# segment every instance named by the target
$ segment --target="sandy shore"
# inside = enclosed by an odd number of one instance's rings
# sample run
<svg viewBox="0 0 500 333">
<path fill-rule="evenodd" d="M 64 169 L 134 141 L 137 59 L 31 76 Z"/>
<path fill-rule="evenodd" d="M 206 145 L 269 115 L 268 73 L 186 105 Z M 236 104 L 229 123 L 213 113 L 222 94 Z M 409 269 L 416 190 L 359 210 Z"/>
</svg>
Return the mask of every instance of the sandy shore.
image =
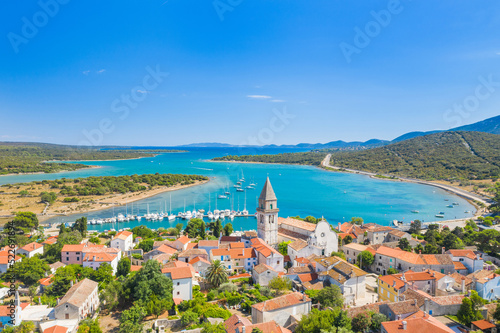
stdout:
<svg viewBox="0 0 500 333">
<path fill-rule="evenodd" d="M 68 172 L 77 172 L 82 170 L 91 169 L 96 169 L 103 168 L 102 166 L 98 166 L 88 165 L 87 167 L 78 169 L 76 170 L 62 170 L 57 172 L 49 173 L 42 172 L 28 173 L 18 173 L 4 174 L 0 175 L 0 177 L 5 176 L 15 176 L 28 175 L 47 174 L 58 174 Z"/>
<path fill-rule="evenodd" d="M 211 180 L 205 180 L 203 181 L 198 181 L 192 184 L 186 185 L 179 185 L 171 187 L 161 187 L 148 191 L 128 193 L 121 195 L 115 195 L 106 198 L 92 205 L 88 208 L 79 210 L 75 210 L 65 213 L 48 213 L 45 215 L 41 215 L 37 214 L 40 222 L 42 223 L 51 218 L 57 216 L 64 216 L 85 213 L 107 209 L 116 206 L 122 206 L 134 202 L 155 196 L 162 193 L 180 190 L 183 189 L 208 183 Z"/>
</svg>

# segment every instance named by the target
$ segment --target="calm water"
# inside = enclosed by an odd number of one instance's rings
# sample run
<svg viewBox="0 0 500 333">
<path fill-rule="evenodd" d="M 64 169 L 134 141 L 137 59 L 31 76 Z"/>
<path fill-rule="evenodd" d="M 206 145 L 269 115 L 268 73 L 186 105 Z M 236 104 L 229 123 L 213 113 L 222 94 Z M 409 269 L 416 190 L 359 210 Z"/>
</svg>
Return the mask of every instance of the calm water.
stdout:
<svg viewBox="0 0 500 333">
<path fill-rule="evenodd" d="M 315 167 L 306 166 L 207 162 L 210 158 L 227 154 L 279 153 L 299 150 L 275 149 L 262 150 L 227 148 L 191 148 L 189 153 L 170 153 L 159 155 L 153 158 L 119 161 L 84 162 L 85 164 L 102 166 L 98 169 L 52 174 L 43 174 L 0 177 L 0 184 L 48 179 L 69 178 L 104 175 L 123 175 L 153 173 L 177 173 L 206 175 L 213 178 L 208 184 L 162 194 L 121 207 L 83 214 L 90 218 L 105 218 L 120 213 L 131 212 L 142 215 L 146 213 L 148 203 L 151 212 L 170 210 L 170 194 L 172 199 L 172 212 L 176 214 L 184 209 L 184 202 L 186 210 L 201 209 L 215 209 L 243 209 L 245 205 L 250 214 L 255 212 L 257 198 L 268 174 L 278 199 L 279 216 L 324 216 L 331 224 L 349 220 L 354 216 L 362 217 L 365 221 L 388 225 L 395 219 L 407 222 L 417 218 L 424 221 L 434 221 L 436 213 L 445 212 L 445 219 L 461 218 L 474 215 L 465 211 L 474 212 L 474 207 L 465 200 L 434 187 L 416 184 L 374 179 L 360 175 L 324 171 Z M 119 229 L 144 224 L 152 228 L 175 226 L 180 220 L 171 223 L 167 221 L 157 222 L 148 222 L 144 220 L 131 222 L 88 226 L 90 229 L 105 230 L 112 228 Z M 256 220 L 252 218 L 236 218 L 232 223 L 236 230 L 256 229 Z M 236 192 L 233 186 L 242 175 L 246 178 L 246 185 L 253 181 L 257 184 L 256 189 L 244 192 Z M 48 222 L 71 222 L 80 215 L 54 218 Z M 228 187 L 231 192 L 230 199 L 217 199 L 217 195 L 223 193 Z M 459 206 L 447 208 L 452 202 L 458 202 Z M 418 209 L 418 214 L 410 212 Z"/>
</svg>

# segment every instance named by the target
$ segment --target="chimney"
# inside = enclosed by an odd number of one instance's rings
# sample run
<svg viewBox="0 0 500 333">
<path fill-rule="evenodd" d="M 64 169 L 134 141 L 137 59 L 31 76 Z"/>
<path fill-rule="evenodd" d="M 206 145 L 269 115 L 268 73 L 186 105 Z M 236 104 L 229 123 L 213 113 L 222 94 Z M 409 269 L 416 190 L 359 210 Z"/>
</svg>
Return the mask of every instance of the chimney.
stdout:
<svg viewBox="0 0 500 333">
<path fill-rule="evenodd" d="M 404 330 L 408 329 L 407 328 L 407 322 L 406 321 L 402 321 L 403 329 Z"/>
<path fill-rule="evenodd" d="M 246 327 L 244 326 L 241 327 L 241 332 L 244 333 L 246 333 Z"/>
<path fill-rule="evenodd" d="M 71 288 L 74 284 L 73 280 L 71 280 L 70 282 L 70 286 Z"/>
<path fill-rule="evenodd" d="M 96 256 L 94 254 L 93 259 L 94 262 L 96 260 Z"/>
<path fill-rule="evenodd" d="M 442 254 L 445 254 L 445 247 L 442 247 Z"/>
<path fill-rule="evenodd" d="M 306 294 L 303 294 L 303 300 L 305 303 L 306 299 Z"/>
<path fill-rule="evenodd" d="M 476 259 L 479 260 L 480 260 L 480 254 L 476 254 Z"/>
<path fill-rule="evenodd" d="M 395 287 L 396 285 L 396 281 L 394 279 L 392 286 Z"/>
<path fill-rule="evenodd" d="M 338 226 L 338 231 L 341 231 L 341 224 L 339 221 Z"/>
<path fill-rule="evenodd" d="M 420 249 L 419 252 L 420 256 L 422 253 L 422 251 Z"/>
<path fill-rule="evenodd" d="M 461 284 L 461 289 L 463 294 L 465 294 L 466 290 L 465 289 L 465 277 L 462 277 Z"/>
<path fill-rule="evenodd" d="M 427 298 L 425 298 L 424 305 L 424 312 L 427 313 L 429 312 L 429 299 Z"/>
</svg>

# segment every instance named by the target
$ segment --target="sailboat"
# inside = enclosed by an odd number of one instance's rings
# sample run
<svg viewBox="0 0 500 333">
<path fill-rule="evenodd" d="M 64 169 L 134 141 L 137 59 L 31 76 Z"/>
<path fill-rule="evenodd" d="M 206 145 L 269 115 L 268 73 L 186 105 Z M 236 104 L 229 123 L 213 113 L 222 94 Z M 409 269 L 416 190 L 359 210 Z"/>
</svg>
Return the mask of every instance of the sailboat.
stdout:
<svg viewBox="0 0 500 333">
<path fill-rule="evenodd" d="M 211 211 L 211 196 L 209 192 L 209 209 L 207 215 L 210 220 L 213 220 L 214 219 L 214 215 Z"/>
<path fill-rule="evenodd" d="M 243 215 L 248 215 L 248 212 L 246 208 L 246 193 L 245 191 L 244 203 L 244 207 L 243 212 L 242 210 Z"/>
<path fill-rule="evenodd" d="M 172 213 L 171 195 L 170 193 L 170 214 L 168 216 L 168 220 L 170 221 L 174 221 L 176 218 L 177 217 L 173 214 Z"/>
</svg>

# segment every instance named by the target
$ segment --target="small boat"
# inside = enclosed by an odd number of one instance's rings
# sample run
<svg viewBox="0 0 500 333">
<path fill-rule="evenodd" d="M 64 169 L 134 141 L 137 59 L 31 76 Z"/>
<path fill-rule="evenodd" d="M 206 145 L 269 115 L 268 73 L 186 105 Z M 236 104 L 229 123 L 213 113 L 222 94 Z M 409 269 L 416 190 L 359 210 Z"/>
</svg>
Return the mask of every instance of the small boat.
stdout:
<svg viewBox="0 0 500 333">
<path fill-rule="evenodd" d="M 238 185 L 235 185 L 232 187 L 236 188 L 240 188 L 242 186 Z"/>
<path fill-rule="evenodd" d="M 243 183 L 240 181 L 239 181 L 235 184 L 240 185 Z"/>
<path fill-rule="evenodd" d="M 246 189 L 254 189 L 254 187 L 252 186 L 246 186 Z"/>
<path fill-rule="evenodd" d="M 471 213 L 471 211 L 467 210 L 465 211 L 463 212 L 468 214 L 469 213 Z"/>
<path fill-rule="evenodd" d="M 410 212 L 415 213 L 419 213 L 419 211 L 417 210 L 413 210 Z"/>
<path fill-rule="evenodd" d="M 452 204 L 456 206 L 460 205 L 459 204 L 458 202 L 453 202 Z"/>
<path fill-rule="evenodd" d="M 448 205 L 445 207 L 450 208 L 454 208 L 454 206 L 452 205 Z"/>
<path fill-rule="evenodd" d="M 228 191 L 227 191 L 223 193 L 227 196 L 232 194 Z"/>
<path fill-rule="evenodd" d="M 244 192 L 244 189 L 240 188 L 237 188 L 236 191 L 239 192 Z"/>
<path fill-rule="evenodd" d="M 444 218 L 444 214 L 436 214 L 435 217 L 440 218 Z"/>
<path fill-rule="evenodd" d="M 444 212 L 439 212 L 439 214 L 444 215 L 446 213 Z"/>
<path fill-rule="evenodd" d="M 218 194 L 218 199 L 227 199 L 227 196 L 225 195 L 220 194 L 219 196 Z"/>
</svg>

